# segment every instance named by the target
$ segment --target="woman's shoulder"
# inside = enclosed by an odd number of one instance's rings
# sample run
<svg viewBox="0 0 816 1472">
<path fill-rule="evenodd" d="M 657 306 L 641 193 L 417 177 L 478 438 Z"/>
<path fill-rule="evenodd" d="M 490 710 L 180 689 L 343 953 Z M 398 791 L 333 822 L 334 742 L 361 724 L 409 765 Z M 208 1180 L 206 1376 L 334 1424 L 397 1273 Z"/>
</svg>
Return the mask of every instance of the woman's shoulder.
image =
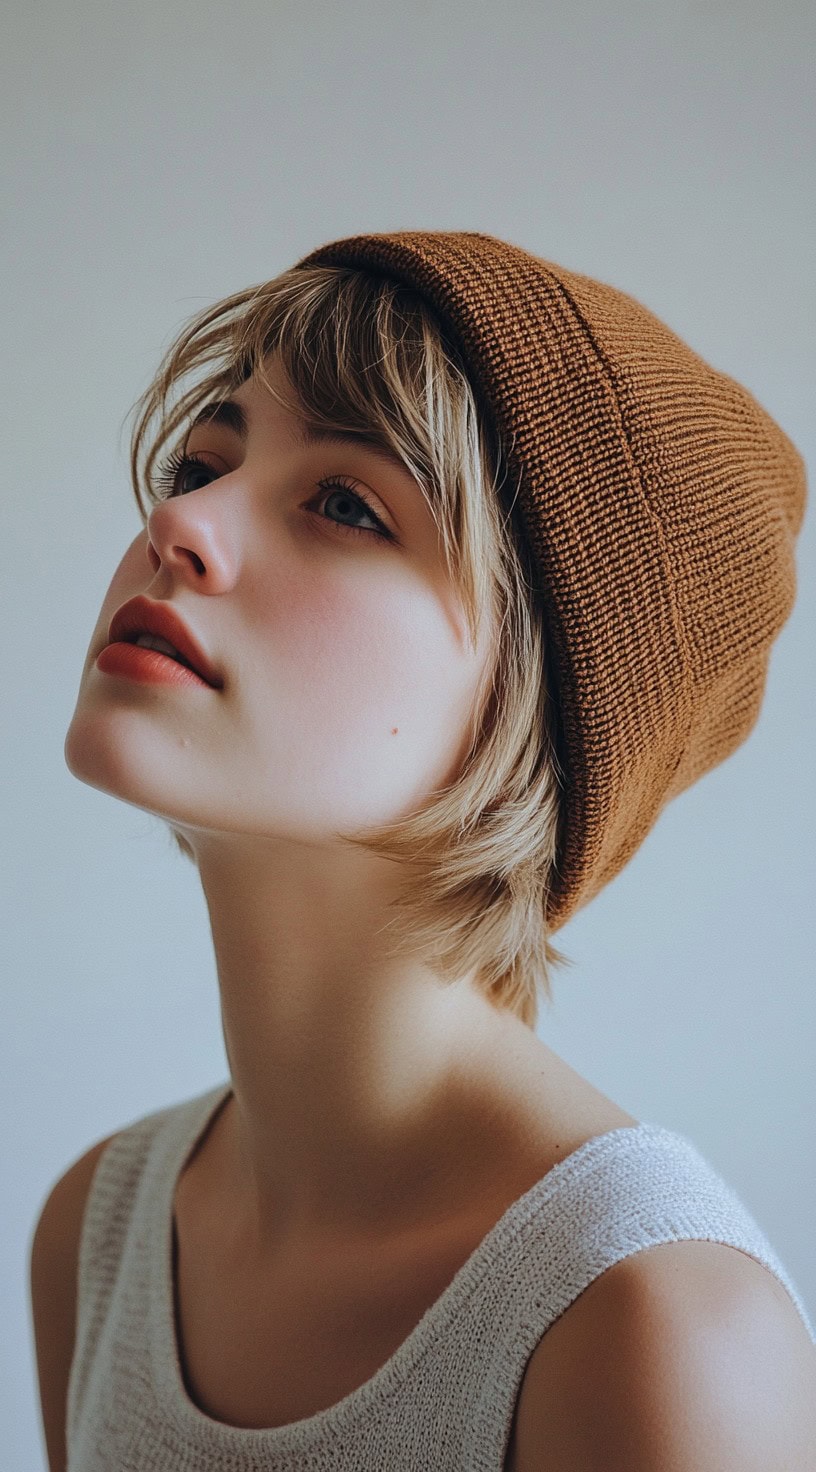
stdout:
<svg viewBox="0 0 816 1472">
<path fill-rule="evenodd" d="M 616 1263 L 594 1280 L 544 1334 L 527 1362 L 517 1401 L 505 1472 L 528 1472 L 539 1466 L 543 1446 L 553 1468 L 628 1469 L 653 1466 L 653 1429 L 659 1427 L 663 1450 L 679 1468 L 698 1467 L 702 1449 L 720 1465 L 748 1467 L 805 1466 L 804 1449 L 816 1447 L 816 1360 L 813 1343 L 788 1293 L 764 1265 L 729 1243 L 686 1239 L 656 1244 Z"/>
<path fill-rule="evenodd" d="M 36 1220 L 31 1241 L 31 1254 L 40 1264 L 60 1254 L 67 1266 L 75 1269 L 78 1244 L 87 1203 L 102 1157 L 112 1148 L 154 1136 L 163 1123 L 193 1114 L 220 1091 L 211 1091 L 169 1106 L 164 1106 L 132 1119 L 94 1142 L 71 1161 L 47 1190 Z"/>
<path fill-rule="evenodd" d="M 73 1255 L 71 1242 L 66 1240 L 74 1234 L 78 1237 L 85 1206 L 99 1160 L 106 1149 L 124 1131 L 116 1130 L 95 1142 L 69 1164 L 48 1190 L 37 1219 L 32 1241 L 32 1252 L 41 1256 L 60 1249 L 66 1251 L 70 1259 Z"/>
</svg>

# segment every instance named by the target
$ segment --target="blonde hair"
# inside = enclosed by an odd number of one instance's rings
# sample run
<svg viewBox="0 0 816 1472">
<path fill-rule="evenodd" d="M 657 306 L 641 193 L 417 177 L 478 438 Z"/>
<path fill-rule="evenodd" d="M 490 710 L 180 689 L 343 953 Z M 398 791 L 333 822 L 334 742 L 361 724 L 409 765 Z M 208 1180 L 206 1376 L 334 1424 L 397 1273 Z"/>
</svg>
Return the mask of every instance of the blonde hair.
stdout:
<svg viewBox="0 0 816 1472">
<path fill-rule="evenodd" d="M 317 266 L 289 269 L 268 282 L 231 295 L 190 319 L 169 346 L 153 380 L 135 404 L 130 459 L 133 487 L 142 517 L 163 497 L 154 489 L 154 470 L 165 445 L 205 406 L 226 397 L 253 373 L 275 395 L 265 375 L 265 358 L 274 353 L 295 395 L 296 412 L 311 426 L 364 432 L 396 452 L 420 487 L 435 521 L 448 573 L 459 591 L 474 646 L 484 618 L 490 623 L 493 650 L 472 711 L 469 749 L 456 780 L 408 817 L 343 839 L 405 867 L 406 883 L 388 927 L 406 948 L 451 983 L 473 971 L 477 984 L 495 1006 L 512 1010 L 530 1028 L 536 1027 L 539 995 L 552 1002 L 550 967 L 574 964 L 550 944 L 545 911 L 556 855 L 563 775 L 555 751 L 543 624 L 526 543 L 514 518 L 515 499 L 505 514 L 500 497 L 505 474 L 500 446 L 478 407 L 463 363 L 441 320 L 414 289 L 367 270 Z M 180 851 L 193 860 L 194 853 L 181 833 L 169 825 Z"/>
</svg>

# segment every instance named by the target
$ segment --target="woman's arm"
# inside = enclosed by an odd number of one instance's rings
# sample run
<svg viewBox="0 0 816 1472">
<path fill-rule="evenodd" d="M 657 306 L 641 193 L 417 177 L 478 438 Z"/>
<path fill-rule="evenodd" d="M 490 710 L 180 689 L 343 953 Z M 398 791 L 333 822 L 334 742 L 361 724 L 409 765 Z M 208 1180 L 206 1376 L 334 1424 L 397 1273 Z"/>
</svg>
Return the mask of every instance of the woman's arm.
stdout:
<svg viewBox="0 0 816 1472">
<path fill-rule="evenodd" d="M 68 1168 L 52 1188 L 42 1208 L 34 1231 L 30 1252 L 30 1289 L 42 1419 L 50 1472 L 67 1472 L 66 1431 L 67 1388 L 75 1337 L 78 1252 L 84 1209 L 99 1156 L 115 1134 L 95 1144 Z"/>
</svg>

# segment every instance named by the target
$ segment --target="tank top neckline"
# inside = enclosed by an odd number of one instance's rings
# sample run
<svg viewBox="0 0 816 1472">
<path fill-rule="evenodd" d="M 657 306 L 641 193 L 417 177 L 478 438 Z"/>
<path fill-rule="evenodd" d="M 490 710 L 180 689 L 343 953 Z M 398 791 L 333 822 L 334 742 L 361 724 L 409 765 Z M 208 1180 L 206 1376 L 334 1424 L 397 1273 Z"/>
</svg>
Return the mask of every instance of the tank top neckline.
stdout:
<svg viewBox="0 0 816 1472">
<path fill-rule="evenodd" d="M 508 1207 L 473 1250 L 454 1277 L 388 1359 L 365 1382 L 328 1407 L 296 1421 L 265 1428 L 240 1427 L 211 1417 L 192 1400 L 184 1383 L 176 1328 L 173 1250 L 173 1211 L 176 1186 L 185 1163 L 233 1089 L 230 1081 L 174 1110 L 161 1171 L 162 1182 L 154 1197 L 155 1212 L 150 1225 L 150 1362 L 155 1392 L 163 1410 L 189 1442 L 203 1451 L 228 1451 L 240 1446 L 249 1451 L 304 1452 L 348 1431 L 366 1416 L 377 1413 L 464 1305 L 498 1251 L 499 1256 L 532 1219 L 548 1195 L 589 1166 L 599 1150 L 605 1150 L 613 1137 L 661 1136 L 667 1133 L 666 1127 L 643 1121 L 633 1126 L 621 1126 L 592 1138 L 558 1162 Z"/>
</svg>

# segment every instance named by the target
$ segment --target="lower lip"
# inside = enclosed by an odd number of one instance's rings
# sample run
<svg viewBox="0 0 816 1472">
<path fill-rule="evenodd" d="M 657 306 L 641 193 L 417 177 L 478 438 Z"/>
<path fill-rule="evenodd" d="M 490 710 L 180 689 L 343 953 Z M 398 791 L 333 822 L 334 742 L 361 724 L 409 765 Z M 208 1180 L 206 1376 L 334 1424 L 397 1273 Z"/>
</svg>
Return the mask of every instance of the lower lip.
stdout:
<svg viewBox="0 0 816 1472">
<path fill-rule="evenodd" d="M 193 671 L 157 650 L 122 641 L 108 644 L 96 658 L 96 667 L 103 672 L 144 683 L 188 686 L 193 685 L 209 689 L 215 688 Z"/>
</svg>

